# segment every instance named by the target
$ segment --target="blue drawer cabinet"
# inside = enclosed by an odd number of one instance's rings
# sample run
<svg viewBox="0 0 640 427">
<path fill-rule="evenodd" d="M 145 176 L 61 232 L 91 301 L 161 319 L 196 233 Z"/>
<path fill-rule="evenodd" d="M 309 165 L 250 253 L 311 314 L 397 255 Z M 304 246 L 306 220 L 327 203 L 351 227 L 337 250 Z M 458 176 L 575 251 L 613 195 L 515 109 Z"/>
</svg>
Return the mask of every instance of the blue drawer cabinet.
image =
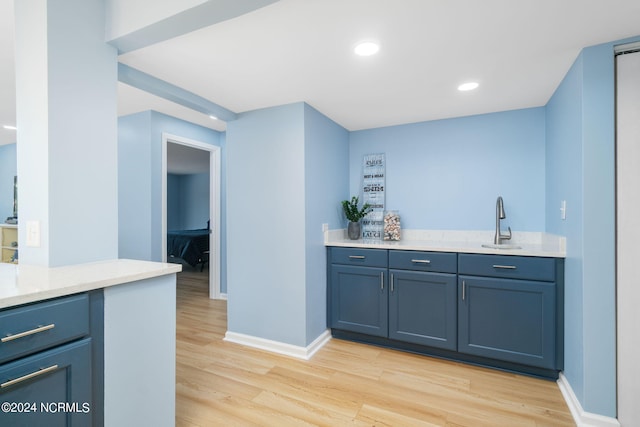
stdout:
<svg viewBox="0 0 640 427">
<path fill-rule="evenodd" d="M 389 318 L 389 337 L 396 340 L 439 348 L 455 350 L 457 345 L 457 294 L 456 285 L 457 255 L 453 253 L 389 250 L 390 281 Z"/>
<path fill-rule="evenodd" d="M 442 348 L 456 349 L 456 271 L 457 255 L 453 253 L 449 254 L 426 252 L 346 248 L 331 248 L 329 257 L 331 261 L 330 274 L 329 324 L 331 328 Z"/>
<path fill-rule="evenodd" d="M 330 258 L 332 264 L 355 265 L 359 266 L 380 267 L 388 267 L 388 257 L 387 250 L 373 249 L 345 248 L 332 248 Z"/>
<path fill-rule="evenodd" d="M 457 254 L 453 253 L 423 252 L 425 251 L 411 251 L 389 250 L 389 267 L 392 269 L 435 272 L 446 273 L 457 273 Z"/>
<path fill-rule="evenodd" d="M 459 254 L 458 303 L 458 352 L 552 370 L 561 369 L 563 356 L 561 339 L 563 327 L 562 292 L 562 278 L 558 277 L 562 261 L 554 258 L 468 254 Z"/>
<path fill-rule="evenodd" d="M 496 255 L 331 247 L 327 249 L 328 271 L 328 323 L 334 336 L 514 371 L 549 378 L 557 378 L 559 371 L 563 369 L 564 259 L 503 255 Z"/>
<path fill-rule="evenodd" d="M 44 302 L 27 306 L 0 311 L 0 364 L 14 359 L 82 337 L 89 334 L 89 299 L 87 293 Z"/>
<path fill-rule="evenodd" d="M 459 259 L 458 274 L 480 276 L 543 281 L 555 282 L 556 278 L 556 259 L 552 258 L 547 258 L 516 256 L 473 254 L 459 254 Z"/>
<path fill-rule="evenodd" d="M 103 299 L 101 290 L 0 310 L 0 402 L 9 402 L 8 410 L 0 412 L 0 425 L 51 426 L 103 426 Z"/>
</svg>

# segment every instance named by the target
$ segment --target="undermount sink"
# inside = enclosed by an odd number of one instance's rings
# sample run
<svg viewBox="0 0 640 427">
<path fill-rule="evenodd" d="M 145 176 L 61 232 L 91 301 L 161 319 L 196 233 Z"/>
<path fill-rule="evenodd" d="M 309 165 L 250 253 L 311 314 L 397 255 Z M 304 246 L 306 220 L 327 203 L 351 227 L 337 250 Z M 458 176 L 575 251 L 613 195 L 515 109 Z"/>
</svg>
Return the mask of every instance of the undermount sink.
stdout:
<svg viewBox="0 0 640 427">
<path fill-rule="evenodd" d="M 482 247 L 496 249 L 522 249 L 522 247 L 518 245 L 512 244 L 482 244 Z"/>
</svg>

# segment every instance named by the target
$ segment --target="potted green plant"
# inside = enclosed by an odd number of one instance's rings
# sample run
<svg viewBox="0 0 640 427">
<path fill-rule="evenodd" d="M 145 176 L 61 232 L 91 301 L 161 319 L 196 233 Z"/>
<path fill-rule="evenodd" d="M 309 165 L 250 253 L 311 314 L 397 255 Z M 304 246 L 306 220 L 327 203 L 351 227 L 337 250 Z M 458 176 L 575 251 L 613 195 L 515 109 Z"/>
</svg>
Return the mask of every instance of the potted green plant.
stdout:
<svg viewBox="0 0 640 427">
<path fill-rule="evenodd" d="M 345 215 L 349 222 L 347 230 L 349 238 L 353 240 L 359 239 L 361 235 L 361 229 L 360 220 L 369 213 L 372 209 L 370 205 L 366 202 L 359 210 L 358 205 L 359 201 L 357 196 L 353 196 L 350 201 L 346 200 L 341 201 Z"/>
</svg>

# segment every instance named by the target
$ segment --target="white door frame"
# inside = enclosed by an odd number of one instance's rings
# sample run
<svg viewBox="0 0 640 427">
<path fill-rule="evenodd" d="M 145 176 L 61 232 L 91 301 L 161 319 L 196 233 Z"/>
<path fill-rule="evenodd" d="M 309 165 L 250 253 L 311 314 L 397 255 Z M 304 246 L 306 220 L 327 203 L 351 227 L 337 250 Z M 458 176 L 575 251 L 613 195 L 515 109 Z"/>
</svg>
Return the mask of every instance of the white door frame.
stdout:
<svg viewBox="0 0 640 427">
<path fill-rule="evenodd" d="M 209 152 L 210 166 L 209 164 L 210 186 L 209 211 L 211 222 L 210 227 L 212 231 L 210 235 L 209 285 L 209 298 L 214 299 L 222 298 L 220 287 L 220 230 L 220 214 L 221 210 L 220 206 L 221 156 L 220 147 L 163 132 L 162 137 L 162 248 L 162 256 L 163 262 L 167 262 L 167 150 L 168 142 L 187 146 Z"/>
</svg>

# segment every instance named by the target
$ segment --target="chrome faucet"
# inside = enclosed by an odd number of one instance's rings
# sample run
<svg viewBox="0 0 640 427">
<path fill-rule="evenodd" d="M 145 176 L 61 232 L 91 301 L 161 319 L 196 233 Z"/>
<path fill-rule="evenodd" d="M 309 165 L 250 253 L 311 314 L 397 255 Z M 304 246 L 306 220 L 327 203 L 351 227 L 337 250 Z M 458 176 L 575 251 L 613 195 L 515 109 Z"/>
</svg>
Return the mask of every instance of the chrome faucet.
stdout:
<svg viewBox="0 0 640 427">
<path fill-rule="evenodd" d="M 500 230 L 500 220 L 506 218 L 503 204 L 503 200 L 501 196 L 498 196 L 496 203 L 496 228 L 494 240 L 494 244 L 498 245 L 502 243 L 503 240 L 511 240 L 512 234 L 510 227 L 508 227 L 508 235 L 503 235 Z"/>
</svg>

